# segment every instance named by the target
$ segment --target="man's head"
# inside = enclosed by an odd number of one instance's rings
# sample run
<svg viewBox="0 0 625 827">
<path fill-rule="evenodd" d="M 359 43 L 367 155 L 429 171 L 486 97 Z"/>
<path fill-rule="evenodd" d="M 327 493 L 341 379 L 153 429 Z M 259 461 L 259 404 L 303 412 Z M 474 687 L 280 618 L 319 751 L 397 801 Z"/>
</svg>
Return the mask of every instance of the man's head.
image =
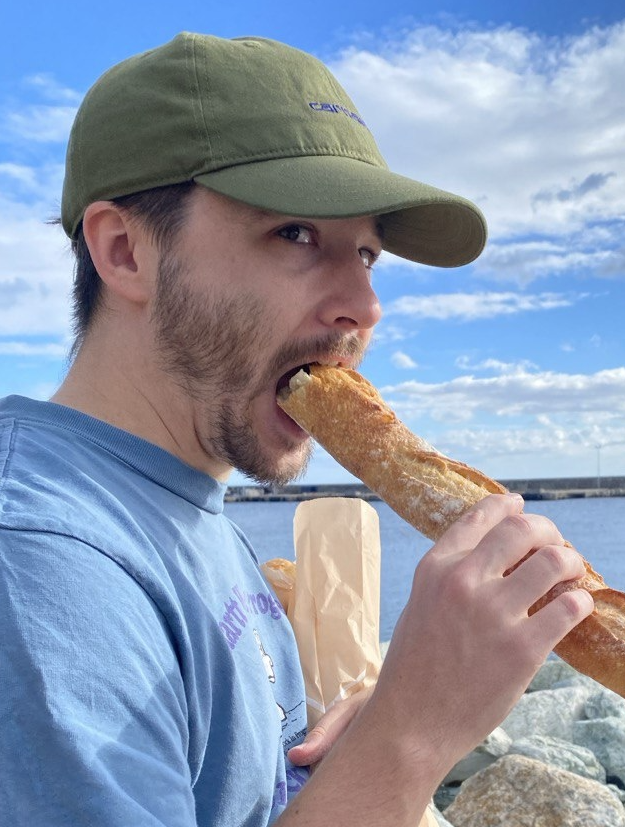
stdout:
<svg viewBox="0 0 625 827">
<path fill-rule="evenodd" d="M 287 479 L 296 473 L 306 453 L 304 436 L 289 425 L 275 403 L 276 387 L 301 363 L 332 358 L 352 364 L 362 355 L 380 311 L 370 284 L 370 264 L 382 247 L 412 260 L 452 267 L 475 259 L 485 243 L 485 224 L 480 212 L 469 201 L 390 172 L 355 106 L 326 68 L 311 56 L 273 41 L 248 38 L 233 41 L 185 33 L 164 46 L 127 60 L 110 70 L 89 91 L 79 111 L 69 140 L 61 219 L 79 257 L 75 289 L 78 346 L 90 328 L 101 299 L 100 278 L 108 292 L 114 336 L 108 338 L 120 361 L 151 367 L 151 391 L 176 392 L 176 386 L 192 409 L 193 427 L 206 455 L 236 466 L 259 479 Z M 126 307 L 129 336 L 124 349 L 116 347 Z"/>
</svg>

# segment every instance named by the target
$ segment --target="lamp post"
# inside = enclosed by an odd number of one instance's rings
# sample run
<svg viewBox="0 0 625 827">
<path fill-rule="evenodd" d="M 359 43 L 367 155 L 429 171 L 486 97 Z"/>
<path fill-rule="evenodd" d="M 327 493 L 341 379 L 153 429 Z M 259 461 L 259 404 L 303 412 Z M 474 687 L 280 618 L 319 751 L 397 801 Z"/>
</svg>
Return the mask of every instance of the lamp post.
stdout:
<svg viewBox="0 0 625 827">
<path fill-rule="evenodd" d="M 597 453 L 597 473 L 596 486 L 598 490 L 601 486 L 601 451 L 602 445 L 600 444 L 595 445 Z"/>
</svg>

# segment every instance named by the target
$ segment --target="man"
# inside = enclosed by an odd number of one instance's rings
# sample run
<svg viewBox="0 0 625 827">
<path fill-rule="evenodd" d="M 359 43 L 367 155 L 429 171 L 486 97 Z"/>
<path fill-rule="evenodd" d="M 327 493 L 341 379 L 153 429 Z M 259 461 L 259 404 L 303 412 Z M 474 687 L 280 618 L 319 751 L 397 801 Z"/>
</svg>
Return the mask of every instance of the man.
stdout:
<svg viewBox="0 0 625 827">
<path fill-rule="evenodd" d="M 311 446 L 307 436 L 276 406 L 276 392 L 300 365 L 315 361 L 356 365 L 381 314 L 369 276 L 381 248 L 430 265 L 455 266 L 476 258 L 486 239 L 481 213 L 467 201 L 389 172 L 355 106 L 325 68 L 310 56 L 271 41 L 182 35 L 162 47 L 115 66 L 91 88 L 76 118 L 68 148 L 61 220 L 78 256 L 74 295 L 77 337 L 69 374 L 49 404 L 13 397 L 2 403 L 0 567 L 1 686 L 0 811 L 10 824 L 171 825 L 415 825 L 446 770 L 503 719 L 555 643 L 593 609 L 588 593 L 570 590 L 529 619 L 527 609 L 554 584 L 583 575 L 581 560 L 547 519 L 523 514 L 518 496 L 489 497 L 456 523 L 420 564 L 376 689 L 347 727 L 352 708 L 305 743 L 304 691 L 292 634 L 246 540 L 221 512 L 226 481 L 233 466 L 260 480 L 288 481 L 302 471 Z M 332 746 L 308 783 L 306 764 Z M 503 573 L 533 550 L 537 553 L 506 578 Z"/>
</svg>

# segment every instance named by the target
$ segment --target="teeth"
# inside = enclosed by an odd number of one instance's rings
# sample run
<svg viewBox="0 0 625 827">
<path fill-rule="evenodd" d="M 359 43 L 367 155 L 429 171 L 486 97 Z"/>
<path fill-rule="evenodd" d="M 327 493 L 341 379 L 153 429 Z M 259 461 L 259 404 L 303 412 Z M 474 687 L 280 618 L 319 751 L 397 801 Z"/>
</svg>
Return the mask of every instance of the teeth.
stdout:
<svg viewBox="0 0 625 827">
<path fill-rule="evenodd" d="M 289 391 L 294 391 L 303 386 L 312 380 L 310 374 L 304 370 L 301 370 L 297 373 L 290 379 L 288 387 Z"/>
</svg>

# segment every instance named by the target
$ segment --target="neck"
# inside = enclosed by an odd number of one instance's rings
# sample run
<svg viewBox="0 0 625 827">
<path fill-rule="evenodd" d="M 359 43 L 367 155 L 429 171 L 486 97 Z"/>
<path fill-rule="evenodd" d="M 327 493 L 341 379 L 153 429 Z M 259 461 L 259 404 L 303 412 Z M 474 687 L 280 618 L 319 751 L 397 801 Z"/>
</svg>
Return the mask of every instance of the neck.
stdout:
<svg viewBox="0 0 625 827">
<path fill-rule="evenodd" d="M 73 408 L 149 441 L 175 455 L 188 464 L 223 482 L 227 481 L 232 469 L 224 462 L 210 455 L 200 441 L 195 424 L 197 408 L 172 379 L 154 366 L 150 360 L 142 356 L 143 349 L 129 343 L 124 346 L 120 337 L 100 335 L 88 335 L 78 352 L 66 377 L 50 401 Z"/>
</svg>

